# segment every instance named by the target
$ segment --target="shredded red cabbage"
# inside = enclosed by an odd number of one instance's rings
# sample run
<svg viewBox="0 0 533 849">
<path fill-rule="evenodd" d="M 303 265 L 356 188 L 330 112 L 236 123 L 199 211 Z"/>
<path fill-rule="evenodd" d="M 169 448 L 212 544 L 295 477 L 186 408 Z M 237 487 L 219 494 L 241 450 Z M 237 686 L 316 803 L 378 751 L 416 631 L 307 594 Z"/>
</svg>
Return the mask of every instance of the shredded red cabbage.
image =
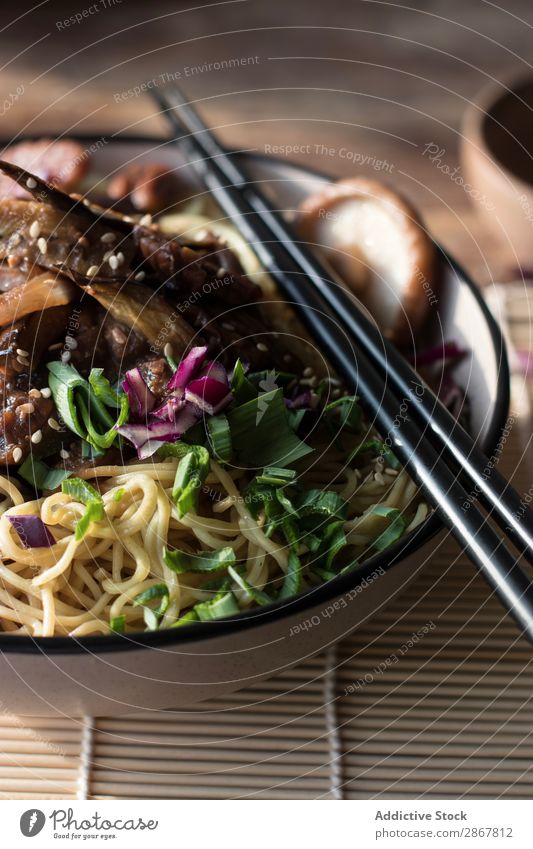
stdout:
<svg viewBox="0 0 533 849">
<path fill-rule="evenodd" d="M 122 388 L 128 398 L 130 409 L 135 418 L 141 419 L 146 418 L 147 414 L 152 410 L 157 400 L 146 383 L 139 368 L 134 368 L 126 372 L 122 385 Z"/>
<path fill-rule="evenodd" d="M 55 540 L 48 528 L 43 522 L 39 516 L 31 515 L 15 515 L 7 517 L 18 535 L 24 548 L 28 549 L 33 548 L 46 547 L 50 547 L 55 544 Z"/>
<path fill-rule="evenodd" d="M 154 396 L 150 392 L 151 399 L 140 404 L 138 399 L 143 397 L 139 377 L 145 389 L 144 398 L 149 391 L 138 369 L 133 369 L 127 373 L 123 384 L 124 390 L 128 395 L 133 416 L 133 421 L 116 428 L 117 432 L 130 441 L 136 447 L 139 459 L 145 459 L 155 453 L 165 442 L 176 441 L 205 414 L 212 415 L 217 414 L 232 399 L 227 372 L 221 364 L 211 361 L 205 362 L 207 347 L 194 347 L 179 365 L 166 387 L 169 394 L 157 409 L 153 409 L 155 402 Z M 137 423 L 134 419 L 144 417 L 146 423 Z"/>
<path fill-rule="evenodd" d="M 208 376 L 204 376 L 190 382 L 187 386 L 185 392 L 185 396 L 186 400 L 193 403 L 203 412 L 213 415 L 220 411 L 231 399 L 231 394 L 226 383 L 222 383 Z"/>
<path fill-rule="evenodd" d="M 167 390 L 181 389 L 185 389 L 186 386 L 200 369 L 204 362 L 207 352 L 207 346 L 194 347 L 186 357 L 181 362 L 167 385 Z"/>
<path fill-rule="evenodd" d="M 430 348 L 417 352 L 416 355 L 409 355 L 408 360 L 416 365 L 417 368 L 441 362 L 448 365 L 461 359 L 466 355 L 467 351 L 460 348 L 456 341 L 450 341 L 438 344 Z"/>
</svg>

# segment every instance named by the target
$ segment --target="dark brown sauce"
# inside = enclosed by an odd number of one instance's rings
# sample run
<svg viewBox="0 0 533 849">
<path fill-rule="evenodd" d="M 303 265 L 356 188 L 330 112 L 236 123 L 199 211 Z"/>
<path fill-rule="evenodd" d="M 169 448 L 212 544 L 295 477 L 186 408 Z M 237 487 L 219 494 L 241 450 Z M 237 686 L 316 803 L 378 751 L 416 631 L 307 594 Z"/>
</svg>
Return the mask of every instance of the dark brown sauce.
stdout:
<svg viewBox="0 0 533 849">
<path fill-rule="evenodd" d="M 516 85 L 512 91 L 506 93 L 497 101 L 483 120 L 483 130 L 488 147 L 493 156 L 516 176 L 533 184 L 533 81 L 529 80 Z"/>
</svg>

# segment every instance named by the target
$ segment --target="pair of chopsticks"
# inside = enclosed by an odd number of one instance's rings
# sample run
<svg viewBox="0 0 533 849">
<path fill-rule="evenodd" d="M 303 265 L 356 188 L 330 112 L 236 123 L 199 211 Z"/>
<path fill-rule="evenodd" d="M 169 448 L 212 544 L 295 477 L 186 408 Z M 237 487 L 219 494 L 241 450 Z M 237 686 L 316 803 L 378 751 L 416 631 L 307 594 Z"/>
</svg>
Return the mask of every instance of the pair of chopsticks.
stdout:
<svg viewBox="0 0 533 849">
<path fill-rule="evenodd" d="M 393 346 L 387 342 L 330 271 L 301 243 L 279 214 L 249 181 L 232 156 L 225 151 L 176 86 L 151 92 L 175 132 L 175 140 L 193 155 L 189 163 L 227 216 L 251 246 L 264 268 L 269 272 L 334 367 L 358 396 L 379 430 L 392 441 L 394 453 L 413 476 L 446 525 L 522 629 L 527 638 L 533 643 L 533 584 L 518 563 L 520 555 L 533 564 L 533 515 L 524 505 L 516 491 L 495 469 L 486 477 L 487 457 Z M 498 533 L 471 499 L 474 492 L 503 533 Z M 408 403 L 408 417 L 398 415 L 402 404 Z M 504 536 L 518 548 L 516 555 L 507 547 Z"/>
</svg>

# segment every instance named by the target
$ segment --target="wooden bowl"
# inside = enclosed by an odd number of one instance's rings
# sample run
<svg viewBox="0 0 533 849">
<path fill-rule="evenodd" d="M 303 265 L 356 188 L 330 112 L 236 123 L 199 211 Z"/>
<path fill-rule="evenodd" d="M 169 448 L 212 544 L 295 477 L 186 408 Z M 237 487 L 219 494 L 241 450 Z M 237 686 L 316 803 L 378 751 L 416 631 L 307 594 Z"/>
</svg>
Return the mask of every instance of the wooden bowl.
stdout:
<svg viewBox="0 0 533 849">
<path fill-rule="evenodd" d="M 465 112 L 461 145 L 461 158 L 468 192 L 490 231 L 513 251 L 518 265 L 530 268 L 533 264 L 533 75 L 522 70 L 510 72 L 502 82 L 491 83 L 482 90 Z"/>
</svg>

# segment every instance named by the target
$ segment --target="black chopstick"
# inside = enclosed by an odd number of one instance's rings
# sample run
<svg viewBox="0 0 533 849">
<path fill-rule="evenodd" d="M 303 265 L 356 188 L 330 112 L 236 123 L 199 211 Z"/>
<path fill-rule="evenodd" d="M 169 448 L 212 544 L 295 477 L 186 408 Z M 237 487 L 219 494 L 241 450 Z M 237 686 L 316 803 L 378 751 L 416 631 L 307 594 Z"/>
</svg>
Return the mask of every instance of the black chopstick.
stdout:
<svg viewBox="0 0 533 849">
<path fill-rule="evenodd" d="M 185 130 L 187 144 L 197 157 L 190 163 L 237 228 L 251 244 L 261 262 L 274 277 L 336 368 L 361 397 L 361 401 L 374 418 L 383 435 L 387 434 L 394 444 L 394 451 L 427 493 L 443 519 L 519 623 L 529 639 L 533 642 L 533 586 L 501 539 L 473 503 L 466 512 L 463 507 L 470 497 L 450 468 L 446 434 L 439 423 L 434 428 L 431 414 L 426 424 L 431 428 L 428 436 L 410 419 L 398 421 L 398 410 L 403 397 L 413 398 L 412 388 L 402 396 L 402 382 L 408 378 L 421 385 L 420 379 L 391 347 L 382 343 L 376 330 L 344 292 L 331 285 L 331 274 L 299 244 L 278 215 L 258 193 L 247 185 L 247 178 L 220 146 L 179 92 L 173 88 L 154 92 L 157 101 L 180 134 Z M 531 535 L 527 540 L 511 526 L 512 531 L 530 557 L 532 552 Z M 419 411 L 427 412 L 422 404 L 412 405 L 420 419 Z M 452 417 L 453 435 L 460 428 Z M 395 372 L 397 361 L 402 364 L 401 371 Z M 419 398 L 429 397 L 429 387 Z M 510 489 L 504 480 L 503 494 Z M 431 405 L 438 410 L 435 396 Z M 490 503 L 499 503 L 491 494 Z M 367 339 L 367 323 L 372 332 Z"/>
<path fill-rule="evenodd" d="M 191 133 L 191 142 L 205 159 L 200 165 L 204 173 L 212 165 L 229 186 L 240 186 L 245 198 L 301 272 L 312 280 L 326 302 L 342 320 L 378 370 L 408 405 L 412 414 L 428 432 L 425 437 L 432 439 L 438 450 L 444 452 L 452 468 L 468 488 L 467 511 L 474 497 L 479 497 L 493 519 L 508 535 L 526 559 L 533 564 L 533 514 L 518 494 L 487 458 L 461 425 L 399 353 L 394 346 L 382 337 L 379 331 L 350 298 L 343 287 L 333 282 L 331 270 L 326 270 L 317 258 L 300 243 L 285 222 L 254 188 L 246 184 L 246 178 L 235 162 L 223 149 L 175 86 L 155 95 L 176 127 Z"/>
</svg>

